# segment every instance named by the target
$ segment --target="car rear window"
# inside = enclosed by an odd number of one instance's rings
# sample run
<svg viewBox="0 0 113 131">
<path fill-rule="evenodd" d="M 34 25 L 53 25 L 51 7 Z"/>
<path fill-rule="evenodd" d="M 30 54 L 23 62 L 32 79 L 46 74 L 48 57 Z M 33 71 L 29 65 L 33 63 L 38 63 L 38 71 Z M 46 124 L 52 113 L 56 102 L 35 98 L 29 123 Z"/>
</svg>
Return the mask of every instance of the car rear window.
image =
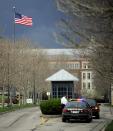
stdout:
<svg viewBox="0 0 113 131">
<path fill-rule="evenodd" d="M 91 106 L 95 106 L 96 105 L 96 101 L 92 99 L 87 99 L 88 104 Z"/>
<path fill-rule="evenodd" d="M 87 108 L 87 104 L 84 102 L 68 102 L 66 106 L 66 108 L 83 108 L 81 109 L 86 108 Z"/>
</svg>

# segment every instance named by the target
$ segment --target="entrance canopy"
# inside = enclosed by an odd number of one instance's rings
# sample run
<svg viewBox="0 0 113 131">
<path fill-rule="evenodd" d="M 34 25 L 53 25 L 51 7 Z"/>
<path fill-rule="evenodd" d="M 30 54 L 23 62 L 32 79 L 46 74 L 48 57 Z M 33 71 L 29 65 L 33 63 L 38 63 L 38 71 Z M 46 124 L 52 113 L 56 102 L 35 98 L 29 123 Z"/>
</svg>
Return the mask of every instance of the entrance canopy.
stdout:
<svg viewBox="0 0 113 131">
<path fill-rule="evenodd" d="M 63 69 L 59 71 L 47 78 L 46 81 L 79 81 L 79 79 L 68 72 L 65 70 Z"/>
</svg>

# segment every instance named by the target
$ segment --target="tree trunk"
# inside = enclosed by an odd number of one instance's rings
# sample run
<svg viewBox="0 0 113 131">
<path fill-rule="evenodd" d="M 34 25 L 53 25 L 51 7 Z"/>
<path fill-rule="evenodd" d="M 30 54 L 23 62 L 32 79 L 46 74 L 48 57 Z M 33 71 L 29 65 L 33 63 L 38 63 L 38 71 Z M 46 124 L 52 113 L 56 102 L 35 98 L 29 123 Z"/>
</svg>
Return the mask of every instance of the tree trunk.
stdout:
<svg viewBox="0 0 113 131">
<path fill-rule="evenodd" d="M 4 95 L 4 84 L 3 86 L 2 90 L 3 88 L 2 93 L 2 108 L 4 108 L 5 99 L 3 98 L 5 98 Z"/>
</svg>

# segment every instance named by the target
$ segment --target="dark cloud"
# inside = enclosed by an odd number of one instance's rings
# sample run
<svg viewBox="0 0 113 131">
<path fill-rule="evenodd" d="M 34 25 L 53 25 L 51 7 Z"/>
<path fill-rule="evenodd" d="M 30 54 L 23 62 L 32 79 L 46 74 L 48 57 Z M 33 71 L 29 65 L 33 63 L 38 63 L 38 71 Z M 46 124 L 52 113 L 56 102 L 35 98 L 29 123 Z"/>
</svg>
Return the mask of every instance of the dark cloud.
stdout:
<svg viewBox="0 0 113 131">
<path fill-rule="evenodd" d="M 57 31 L 56 30 L 56 24 L 60 19 L 62 16 L 63 15 L 58 12 L 56 8 L 55 0 L 0 0 L 0 25 L 2 29 L 2 35 L 6 37 L 13 38 L 13 6 L 17 7 L 16 8 L 16 11 L 21 13 L 25 15 L 33 17 L 33 27 L 29 28 L 24 26 L 18 25 L 16 25 L 16 37 L 19 38 L 23 37 L 28 37 L 36 43 L 41 43 L 42 46 L 47 48 L 61 47 L 60 44 L 57 44 L 53 36 L 53 32 Z"/>
</svg>

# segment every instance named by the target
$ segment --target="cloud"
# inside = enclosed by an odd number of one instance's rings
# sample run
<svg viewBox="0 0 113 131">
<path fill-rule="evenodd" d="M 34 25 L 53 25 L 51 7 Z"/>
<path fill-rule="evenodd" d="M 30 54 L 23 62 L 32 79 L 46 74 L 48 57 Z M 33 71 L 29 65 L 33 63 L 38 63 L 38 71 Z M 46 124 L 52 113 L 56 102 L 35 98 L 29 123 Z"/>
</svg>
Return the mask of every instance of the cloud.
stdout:
<svg viewBox="0 0 113 131">
<path fill-rule="evenodd" d="M 55 41 L 55 36 L 54 38 L 53 32 L 55 32 L 55 29 L 53 28 L 48 27 L 44 26 L 40 26 L 40 27 L 33 28 L 33 29 L 28 31 L 28 30 L 22 34 L 21 33 L 21 37 L 28 38 L 34 42 L 35 44 L 36 45 L 41 47 L 50 48 L 57 48 L 62 47 L 59 43 Z"/>
</svg>

